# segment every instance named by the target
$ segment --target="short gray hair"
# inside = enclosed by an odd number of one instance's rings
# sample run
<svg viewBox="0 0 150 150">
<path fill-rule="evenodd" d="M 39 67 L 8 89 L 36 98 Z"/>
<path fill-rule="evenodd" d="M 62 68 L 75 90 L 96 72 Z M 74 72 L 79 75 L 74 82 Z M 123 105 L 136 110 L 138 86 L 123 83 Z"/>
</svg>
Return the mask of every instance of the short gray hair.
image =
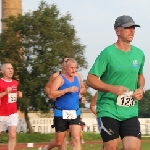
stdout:
<svg viewBox="0 0 150 150">
<path fill-rule="evenodd" d="M 68 65 L 70 62 L 78 64 L 77 63 L 77 61 L 73 58 L 68 58 L 66 64 Z"/>
<path fill-rule="evenodd" d="M 7 64 L 12 64 L 10 63 L 3 63 L 1 66 L 1 71 L 4 70 L 4 69 Z"/>
</svg>

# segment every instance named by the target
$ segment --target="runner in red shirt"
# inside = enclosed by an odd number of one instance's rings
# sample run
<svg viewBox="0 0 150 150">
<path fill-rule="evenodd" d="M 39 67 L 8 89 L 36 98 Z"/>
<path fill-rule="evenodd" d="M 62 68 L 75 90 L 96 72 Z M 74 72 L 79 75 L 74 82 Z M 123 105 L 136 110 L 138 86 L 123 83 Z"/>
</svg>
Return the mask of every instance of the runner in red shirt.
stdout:
<svg viewBox="0 0 150 150">
<path fill-rule="evenodd" d="M 3 76 L 0 80 L 0 136 L 3 130 L 4 132 L 7 128 L 8 130 L 8 139 L 9 137 L 8 144 L 8 150 L 13 150 L 15 149 L 16 141 L 16 132 L 18 121 L 17 106 L 16 101 L 17 103 L 17 98 L 22 97 L 22 92 L 18 91 L 17 92 L 18 83 L 16 80 L 12 80 L 12 75 L 13 77 L 14 71 L 12 65 L 9 63 L 4 63 L 6 64 L 2 64 L 1 69 L 1 73 L 2 71 Z"/>
</svg>

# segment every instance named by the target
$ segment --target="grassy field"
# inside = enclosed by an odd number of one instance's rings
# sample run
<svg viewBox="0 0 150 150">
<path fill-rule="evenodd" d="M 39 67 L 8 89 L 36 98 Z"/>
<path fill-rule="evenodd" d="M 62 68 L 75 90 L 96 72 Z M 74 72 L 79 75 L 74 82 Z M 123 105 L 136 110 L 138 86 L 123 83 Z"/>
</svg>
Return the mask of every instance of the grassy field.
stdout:
<svg viewBox="0 0 150 150">
<path fill-rule="evenodd" d="M 18 133 L 20 134 L 17 134 L 17 143 L 32 143 L 47 142 L 54 137 L 54 134 L 32 134 L 24 133 L 26 134 L 22 133 Z M 99 134 L 93 133 L 84 133 L 84 140 L 87 142 L 97 141 L 101 141 L 101 138 Z M 82 150 L 99 150 L 101 148 L 102 144 L 83 144 L 82 146 Z M 140 150 L 150 150 L 150 142 L 143 142 L 142 145 L 142 149 Z M 1 138 L 0 141 L 1 144 L 7 143 L 8 138 L 7 137 L 6 133 L 4 133 Z M 27 148 L 25 149 L 25 148 L 21 150 L 38 150 L 38 148 Z M 150 137 L 143 137 L 145 138 L 141 138 L 144 140 L 150 140 Z M 68 147 L 68 150 L 71 150 L 72 148 L 72 147 L 70 144 Z M 120 143 L 120 147 L 122 146 Z M 53 149 L 55 150 L 58 148 Z"/>
<path fill-rule="evenodd" d="M 51 138 L 52 139 L 54 136 L 54 134 L 53 133 L 49 134 L 38 134 L 34 133 L 32 134 L 24 133 L 21 133 L 17 134 L 17 143 L 30 143 L 34 142 L 32 143 L 45 142 L 49 142 Z M 85 133 L 84 131 L 84 140 L 87 141 L 97 141 L 101 140 L 100 136 L 99 134 L 91 133 Z M 1 138 L 0 141 L 0 143 L 7 143 L 7 135 L 8 134 L 4 133 Z"/>
<path fill-rule="evenodd" d="M 100 149 L 102 146 L 102 144 L 83 144 L 82 146 L 82 150 L 100 150 Z M 142 146 L 141 150 L 150 150 L 150 143 L 143 143 Z M 35 148 L 25 148 L 23 149 L 21 150 L 41 150 L 43 149 Z M 72 150 L 72 146 L 69 145 L 67 149 L 68 150 Z M 58 148 L 54 148 L 53 150 L 58 150 Z M 122 147 L 121 143 L 119 147 L 121 148 Z"/>
<path fill-rule="evenodd" d="M 100 150 L 100 149 L 102 145 L 100 144 L 89 144 L 91 145 L 87 144 L 88 145 L 85 144 L 83 145 L 82 146 L 82 150 Z M 150 143 L 143 143 L 142 146 L 141 150 L 150 150 Z M 26 149 L 21 149 L 24 150 L 38 150 L 38 148 L 28 148 Z M 68 146 L 67 150 L 72 150 L 72 147 L 70 146 Z M 55 150 L 59 150 L 56 148 L 52 149 Z M 120 147 L 121 149 L 121 144 Z"/>
<path fill-rule="evenodd" d="M 85 144 L 83 145 L 82 146 L 82 150 L 100 150 L 100 149 L 102 146 L 102 144 Z M 142 146 L 141 150 L 150 150 L 150 143 L 143 143 Z M 21 149 L 24 150 L 39 150 L 39 148 L 23 148 L 25 149 Z M 72 150 L 72 146 L 69 145 L 67 149 L 68 150 Z M 58 148 L 54 148 L 53 150 L 58 150 Z M 119 147 L 121 148 L 122 147 L 121 143 Z"/>
</svg>

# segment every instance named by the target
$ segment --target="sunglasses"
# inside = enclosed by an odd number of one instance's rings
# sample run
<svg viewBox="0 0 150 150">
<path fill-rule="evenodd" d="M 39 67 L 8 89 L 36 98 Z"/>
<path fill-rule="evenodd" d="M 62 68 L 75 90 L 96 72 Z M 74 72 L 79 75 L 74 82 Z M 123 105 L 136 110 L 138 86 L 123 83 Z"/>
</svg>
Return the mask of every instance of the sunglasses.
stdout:
<svg viewBox="0 0 150 150">
<path fill-rule="evenodd" d="M 67 63 L 69 59 L 65 60 L 67 61 L 63 61 L 66 63 Z"/>
</svg>

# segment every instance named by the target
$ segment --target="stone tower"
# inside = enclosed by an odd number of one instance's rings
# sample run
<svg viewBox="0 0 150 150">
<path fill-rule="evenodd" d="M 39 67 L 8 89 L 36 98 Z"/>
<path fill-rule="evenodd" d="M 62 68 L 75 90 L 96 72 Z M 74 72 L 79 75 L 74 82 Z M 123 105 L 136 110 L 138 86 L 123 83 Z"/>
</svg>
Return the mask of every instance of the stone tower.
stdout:
<svg viewBox="0 0 150 150">
<path fill-rule="evenodd" d="M 1 8 L 2 12 L 2 19 L 5 18 L 9 17 L 11 15 L 15 16 L 22 13 L 22 0 L 1 0 L 2 2 L 2 10 Z M 6 27 L 4 23 L 3 22 L 2 25 L 2 32 Z"/>
</svg>

